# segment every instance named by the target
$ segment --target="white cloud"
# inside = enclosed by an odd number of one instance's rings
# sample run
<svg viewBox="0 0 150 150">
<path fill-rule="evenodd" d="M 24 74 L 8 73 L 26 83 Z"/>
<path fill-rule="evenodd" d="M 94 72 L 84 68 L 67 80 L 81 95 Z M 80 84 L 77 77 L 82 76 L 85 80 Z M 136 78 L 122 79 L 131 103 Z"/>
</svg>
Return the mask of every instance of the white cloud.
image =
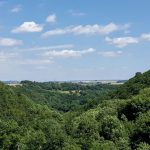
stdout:
<svg viewBox="0 0 150 150">
<path fill-rule="evenodd" d="M 85 54 L 92 53 L 96 51 L 95 49 L 91 48 L 88 49 L 80 51 L 72 50 L 64 50 L 58 51 L 54 50 L 45 52 L 43 55 L 43 56 L 54 57 L 66 57 L 64 58 L 69 57 L 79 57 Z"/>
<path fill-rule="evenodd" d="M 73 33 L 78 34 L 88 34 L 86 35 L 91 34 L 98 34 L 96 33 L 103 34 L 108 34 L 117 30 L 118 29 L 117 25 L 116 25 L 112 23 L 109 24 L 105 26 L 101 26 L 97 24 L 93 25 L 94 26 L 89 25 L 83 26 L 81 25 L 73 28 L 72 31 Z"/>
<path fill-rule="evenodd" d="M 13 8 L 11 10 L 12 13 L 17 13 L 21 11 L 22 10 L 22 6 L 20 5 L 18 5 Z"/>
<path fill-rule="evenodd" d="M 146 33 L 148 34 L 143 34 L 141 35 L 141 39 L 146 41 L 150 41 L 150 33 Z"/>
<path fill-rule="evenodd" d="M 110 23 L 106 25 L 105 26 L 96 24 L 92 25 L 82 25 L 67 27 L 63 29 L 59 28 L 58 29 L 50 30 L 44 33 L 42 36 L 45 37 L 57 35 L 71 34 L 70 33 L 77 35 L 95 35 L 99 34 L 101 35 L 105 35 L 109 34 L 118 30 L 124 30 L 130 27 L 129 26 L 128 24 L 122 25 L 117 25 L 113 23 Z"/>
<path fill-rule="evenodd" d="M 0 62 L 5 62 L 5 63 L 9 61 L 13 58 L 14 58 L 19 54 L 15 53 L 6 53 L 2 51 L 0 53 Z"/>
<path fill-rule="evenodd" d="M 22 55 L 18 53 L 14 52 L 11 52 L 7 53 L 9 52 L 0 51 L 0 62 L 5 63 L 12 63 L 18 65 L 35 65 L 39 66 L 42 65 L 46 65 L 53 64 L 54 62 L 53 60 L 48 58 L 49 59 L 45 58 L 47 59 L 39 58 L 35 58 L 31 59 L 33 58 L 30 59 L 22 57 Z"/>
<path fill-rule="evenodd" d="M 8 47 L 15 46 L 23 44 L 24 43 L 20 40 L 18 40 L 10 38 L 0 38 L 0 46 L 4 46 Z"/>
<path fill-rule="evenodd" d="M 139 43 L 139 42 L 138 38 L 130 37 L 126 37 L 112 38 L 106 37 L 105 39 L 107 42 L 120 48 L 124 47 L 130 44 L 134 44 Z"/>
<path fill-rule="evenodd" d="M 32 47 L 30 48 L 22 49 L 22 51 L 42 51 L 54 49 L 62 49 L 73 48 L 73 45 L 71 44 L 65 44 L 63 45 L 55 45 L 49 46 L 45 46 L 41 47 L 43 46 L 39 47 Z"/>
<path fill-rule="evenodd" d="M 42 37 L 46 38 L 47 37 L 51 36 L 62 35 L 67 34 L 68 31 L 66 29 L 62 30 L 64 29 L 54 29 L 56 30 L 52 30 L 45 32 L 46 33 L 42 34 Z"/>
<path fill-rule="evenodd" d="M 54 14 L 49 15 L 46 19 L 46 22 L 52 23 L 56 22 L 56 15 Z"/>
<path fill-rule="evenodd" d="M 124 52 L 120 51 L 102 51 L 104 52 L 99 52 L 98 54 L 104 57 L 118 57 L 119 56 Z"/>
<path fill-rule="evenodd" d="M 21 25 L 20 26 L 13 29 L 12 32 L 14 33 L 27 32 L 41 32 L 43 30 L 43 26 L 39 24 L 36 24 L 36 23 L 32 21 L 33 22 L 25 22 Z"/>
</svg>

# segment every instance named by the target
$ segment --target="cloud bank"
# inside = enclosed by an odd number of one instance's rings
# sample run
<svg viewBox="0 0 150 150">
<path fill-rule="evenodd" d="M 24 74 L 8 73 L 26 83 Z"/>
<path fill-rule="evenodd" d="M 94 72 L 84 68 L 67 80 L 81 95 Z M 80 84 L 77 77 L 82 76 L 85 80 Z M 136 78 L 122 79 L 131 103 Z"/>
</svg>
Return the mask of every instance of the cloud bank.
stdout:
<svg viewBox="0 0 150 150">
<path fill-rule="evenodd" d="M 122 48 L 130 44 L 134 44 L 139 43 L 139 42 L 138 38 L 130 37 L 126 37 L 112 38 L 106 37 L 105 40 L 107 42 L 110 44 L 115 45 L 117 47 Z"/>
<path fill-rule="evenodd" d="M 20 40 L 18 40 L 10 38 L 1 38 L 0 36 L 0 46 L 4 46 L 9 47 L 14 46 L 21 45 L 24 43 Z"/>
<path fill-rule="evenodd" d="M 95 52 L 96 50 L 92 48 L 90 48 L 88 49 L 79 51 L 75 50 L 64 50 L 58 51 L 54 50 L 45 52 L 43 55 L 43 56 L 54 57 L 59 57 L 63 58 L 70 57 L 79 57 L 86 54 Z"/>
<path fill-rule="evenodd" d="M 110 23 L 106 25 L 100 25 L 96 24 L 92 25 L 84 25 L 72 26 L 68 27 L 61 29 L 63 28 L 53 29 L 55 30 L 50 30 L 42 34 L 42 37 L 46 37 L 45 38 L 50 36 L 63 35 L 67 34 L 84 35 L 106 35 L 119 30 L 123 30 L 129 27 L 127 24 L 123 25 L 117 25 L 113 23 Z"/>
</svg>

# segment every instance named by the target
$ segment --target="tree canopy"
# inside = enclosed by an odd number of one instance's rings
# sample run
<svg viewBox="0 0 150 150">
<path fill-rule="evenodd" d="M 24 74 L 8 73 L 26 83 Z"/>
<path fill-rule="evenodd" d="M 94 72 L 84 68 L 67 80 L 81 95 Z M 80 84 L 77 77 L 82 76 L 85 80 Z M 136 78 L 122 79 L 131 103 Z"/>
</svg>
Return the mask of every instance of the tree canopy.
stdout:
<svg viewBox="0 0 150 150">
<path fill-rule="evenodd" d="M 136 150 L 150 150 L 150 71 L 143 73 L 136 73 L 135 77 L 132 78 L 123 85 L 119 86 L 105 85 L 84 85 L 68 83 L 55 83 L 47 82 L 43 83 L 27 81 L 21 81 L 22 86 L 13 87 L 0 83 L 0 149 L 5 150 L 81 150 Z"/>
</svg>

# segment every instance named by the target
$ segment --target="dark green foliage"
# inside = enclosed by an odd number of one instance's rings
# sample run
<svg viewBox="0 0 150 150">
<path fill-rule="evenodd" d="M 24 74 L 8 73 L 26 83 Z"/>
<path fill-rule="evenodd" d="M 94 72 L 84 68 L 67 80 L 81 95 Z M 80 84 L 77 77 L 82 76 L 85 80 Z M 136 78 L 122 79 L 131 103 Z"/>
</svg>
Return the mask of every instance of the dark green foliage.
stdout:
<svg viewBox="0 0 150 150">
<path fill-rule="evenodd" d="M 150 96 L 149 89 L 145 89 L 140 93 L 141 94 L 137 96 L 132 98 L 132 101 L 130 101 L 125 105 L 121 109 L 118 113 L 119 120 L 120 119 L 121 119 L 123 115 L 130 121 L 135 120 L 140 114 L 141 113 L 148 112 L 146 111 L 150 110 L 150 98 L 149 100 Z"/>
<path fill-rule="evenodd" d="M 138 72 L 135 77 L 129 80 L 116 91 L 116 86 L 106 85 L 84 85 L 68 83 L 49 83 L 51 82 L 42 83 L 27 81 L 22 81 L 22 86 L 13 87 L 7 86 L 0 82 L 0 149 L 3 150 L 113 150 L 150 150 L 150 87 L 150 71 L 142 74 Z M 118 99 L 110 99 L 109 101 L 110 96 Z"/>
<path fill-rule="evenodd" d="M 43 82 L 45 83 L 27 81 L 23 81 L 21 82 L 22 86 L 14 89 L 18 93 L 22 93 L 27 96 L 35 102 L 43 105 L 44 104 L 59 111 L 67 112 L 69 111 L 82 110 L 86 110 L 93 107 L 97 106 L 101 101 L 105 99 L 109 99 L 108 97 L 108 93 L 116 88 L 116 86 L 112 85 L 104 85 L 100 84 L 92 85 L 83 85 L 75 83 L 67 83 Z"/>
<path fill-rule="evenodd" d="M 78 125 L 73 128 L 73 134 L 72 134 L 74 138 L 76 138 L 78 142 L 78 144 L 82 145 L 82 149 L 87 150 L 89 149 L 92 143 L 100 138 L 98 132 L 98 126 L 97 122 L 93 119 L 86 118 L 82 118 L 82 119 L 79 123 L 78 121 Z"/>
<path fill-rule="evenodd" d="M 36 149 L 47 149 L 47 147 L 52 147 L 53 150 L 58 149 L 58 147 L 63 147 L 63 145 L 65 141 L 65 137 L 66 135 L 64 131 L 62 126 L 63 122 L 62 116 L 54 111 L 50 110 L 47 106 L 42 106 L 38 104 L 34 104 L 30 99 L 23 95 L 16 95 L 12 88 L 9 87 L 2 84 L 0 84 L 0 89 L 1 93 L 0 98 L 0 132 L 0 147 L 3 149 L 8 149 L 12 150 L 21 149 Z"/>
<path fill-rule="evenodd" d="M 130 79 L 124 84 L 119 87 L 115 92 L 111 93 L 111 98 L 116 98 L 125 99 L 130 98 L 134 95 L 138 94 L 141 89 L 142 91 L 142 89 L 150 87 L 150 70 L 146 72 L 142 74 L 143 73 L 137 72 L 135 76 L 136 77 L 134 77 Z"/>
</svg>

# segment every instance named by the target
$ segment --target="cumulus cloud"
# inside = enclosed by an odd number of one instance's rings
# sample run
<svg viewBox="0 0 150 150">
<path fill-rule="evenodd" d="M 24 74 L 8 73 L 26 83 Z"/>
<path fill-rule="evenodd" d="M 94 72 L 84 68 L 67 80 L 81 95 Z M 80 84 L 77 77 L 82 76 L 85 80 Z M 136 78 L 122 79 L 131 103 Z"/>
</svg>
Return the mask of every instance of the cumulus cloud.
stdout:
<svg viewBox="0 0 150 150">
<path fill-rule="evenodd" d="M 117 30 L 118 29 L 117 25 L 116 25 L 112 23 L 109 24 L 105 26 L 101 26 L 97 24 L 93 25 L 94 26 L 89 25 L 83 26 L 81 25 L 73 28 L 72 31 L 73 33 L 78 34 L 97 34 L 95 33 L 104 34 L 108 34 Z"/>
<path fill-rule="evenodd" d="M 52 23 L 56 22 L 56 15 L 54 14 L 49 15 L 46 19 L 46 22 Z"/>
<path fill-rule="evenodd" d="M 4 46 L 8 47 L 15 46 L 23 44 L 24 43 L 20 40 L 18 40 L 10 38 L 1 38 L 0 36 L 0 46 Z"/>
<path fill-rule="evenodd" d="M 20 5 L 18 5 L 16 6 L 11 9 L 12 14 L 13 13 L 17 13 L 21 11 L 22 10 L 22 6 Z"/>
<path fill-rule="evenodd" d="M 98 54 L 104 57 L 118 57 L 119 56 L 124 52 L 120 51 L 102 51 L 104 52 L 99 52 Z"/>
<path fill-rule="evenodd" d="M 32 21 L 33 22 L 25 22 L 21 25 L 20 26 L 13 29 L 12 32 L 14 33 L 27 32 L 41 32 L 43 30 L 43 26 Z"/>
<path fill-rule="evenodd" d="M 146 33 L 141 35 L 141 39 L 146 41 L 150 41 L 150 33 Z"/>
<path fill-rule="evenodd" d="M 54 57 L 79 57 L 85 54 L 92 53 L 96 51 L 95 49 L 91 48 L 88 49 L 80 51 L 72 50 L 64 50 L 58 51 L 54 50 L 45 52 L 43 55 L 43 56 Z"/>
<path fill-rule="evenodd" d="M 130 27 L 128 26 L 130 25 L 124 24 L 126 25 L 117 25 L 113 23 L 110 23 L 106 25 L 100 25 L 96 24 L 92 25 L 82 25 L 67 27 L 63 29 L 59 28 L 58 29 L 50 30 L 46 32 L 41 36 L 46 37 L 57 35 L 71 34 L 70 33 L 77 35 L 97 35 L 95 34 L 105 35 L 109 34 L 118 30 L 123 30 Z"/>
<path fill-rule="evenodd" d="M 134 44 L 139 43 L 139 39 L 138 38 L 130 37 L 126 37 L 112 38 L 106 37 L 105 39 L 108 43 L 116 46 L 117 47 L 121 48 L 126 46 L 130 44 Z"/>
</svg>

